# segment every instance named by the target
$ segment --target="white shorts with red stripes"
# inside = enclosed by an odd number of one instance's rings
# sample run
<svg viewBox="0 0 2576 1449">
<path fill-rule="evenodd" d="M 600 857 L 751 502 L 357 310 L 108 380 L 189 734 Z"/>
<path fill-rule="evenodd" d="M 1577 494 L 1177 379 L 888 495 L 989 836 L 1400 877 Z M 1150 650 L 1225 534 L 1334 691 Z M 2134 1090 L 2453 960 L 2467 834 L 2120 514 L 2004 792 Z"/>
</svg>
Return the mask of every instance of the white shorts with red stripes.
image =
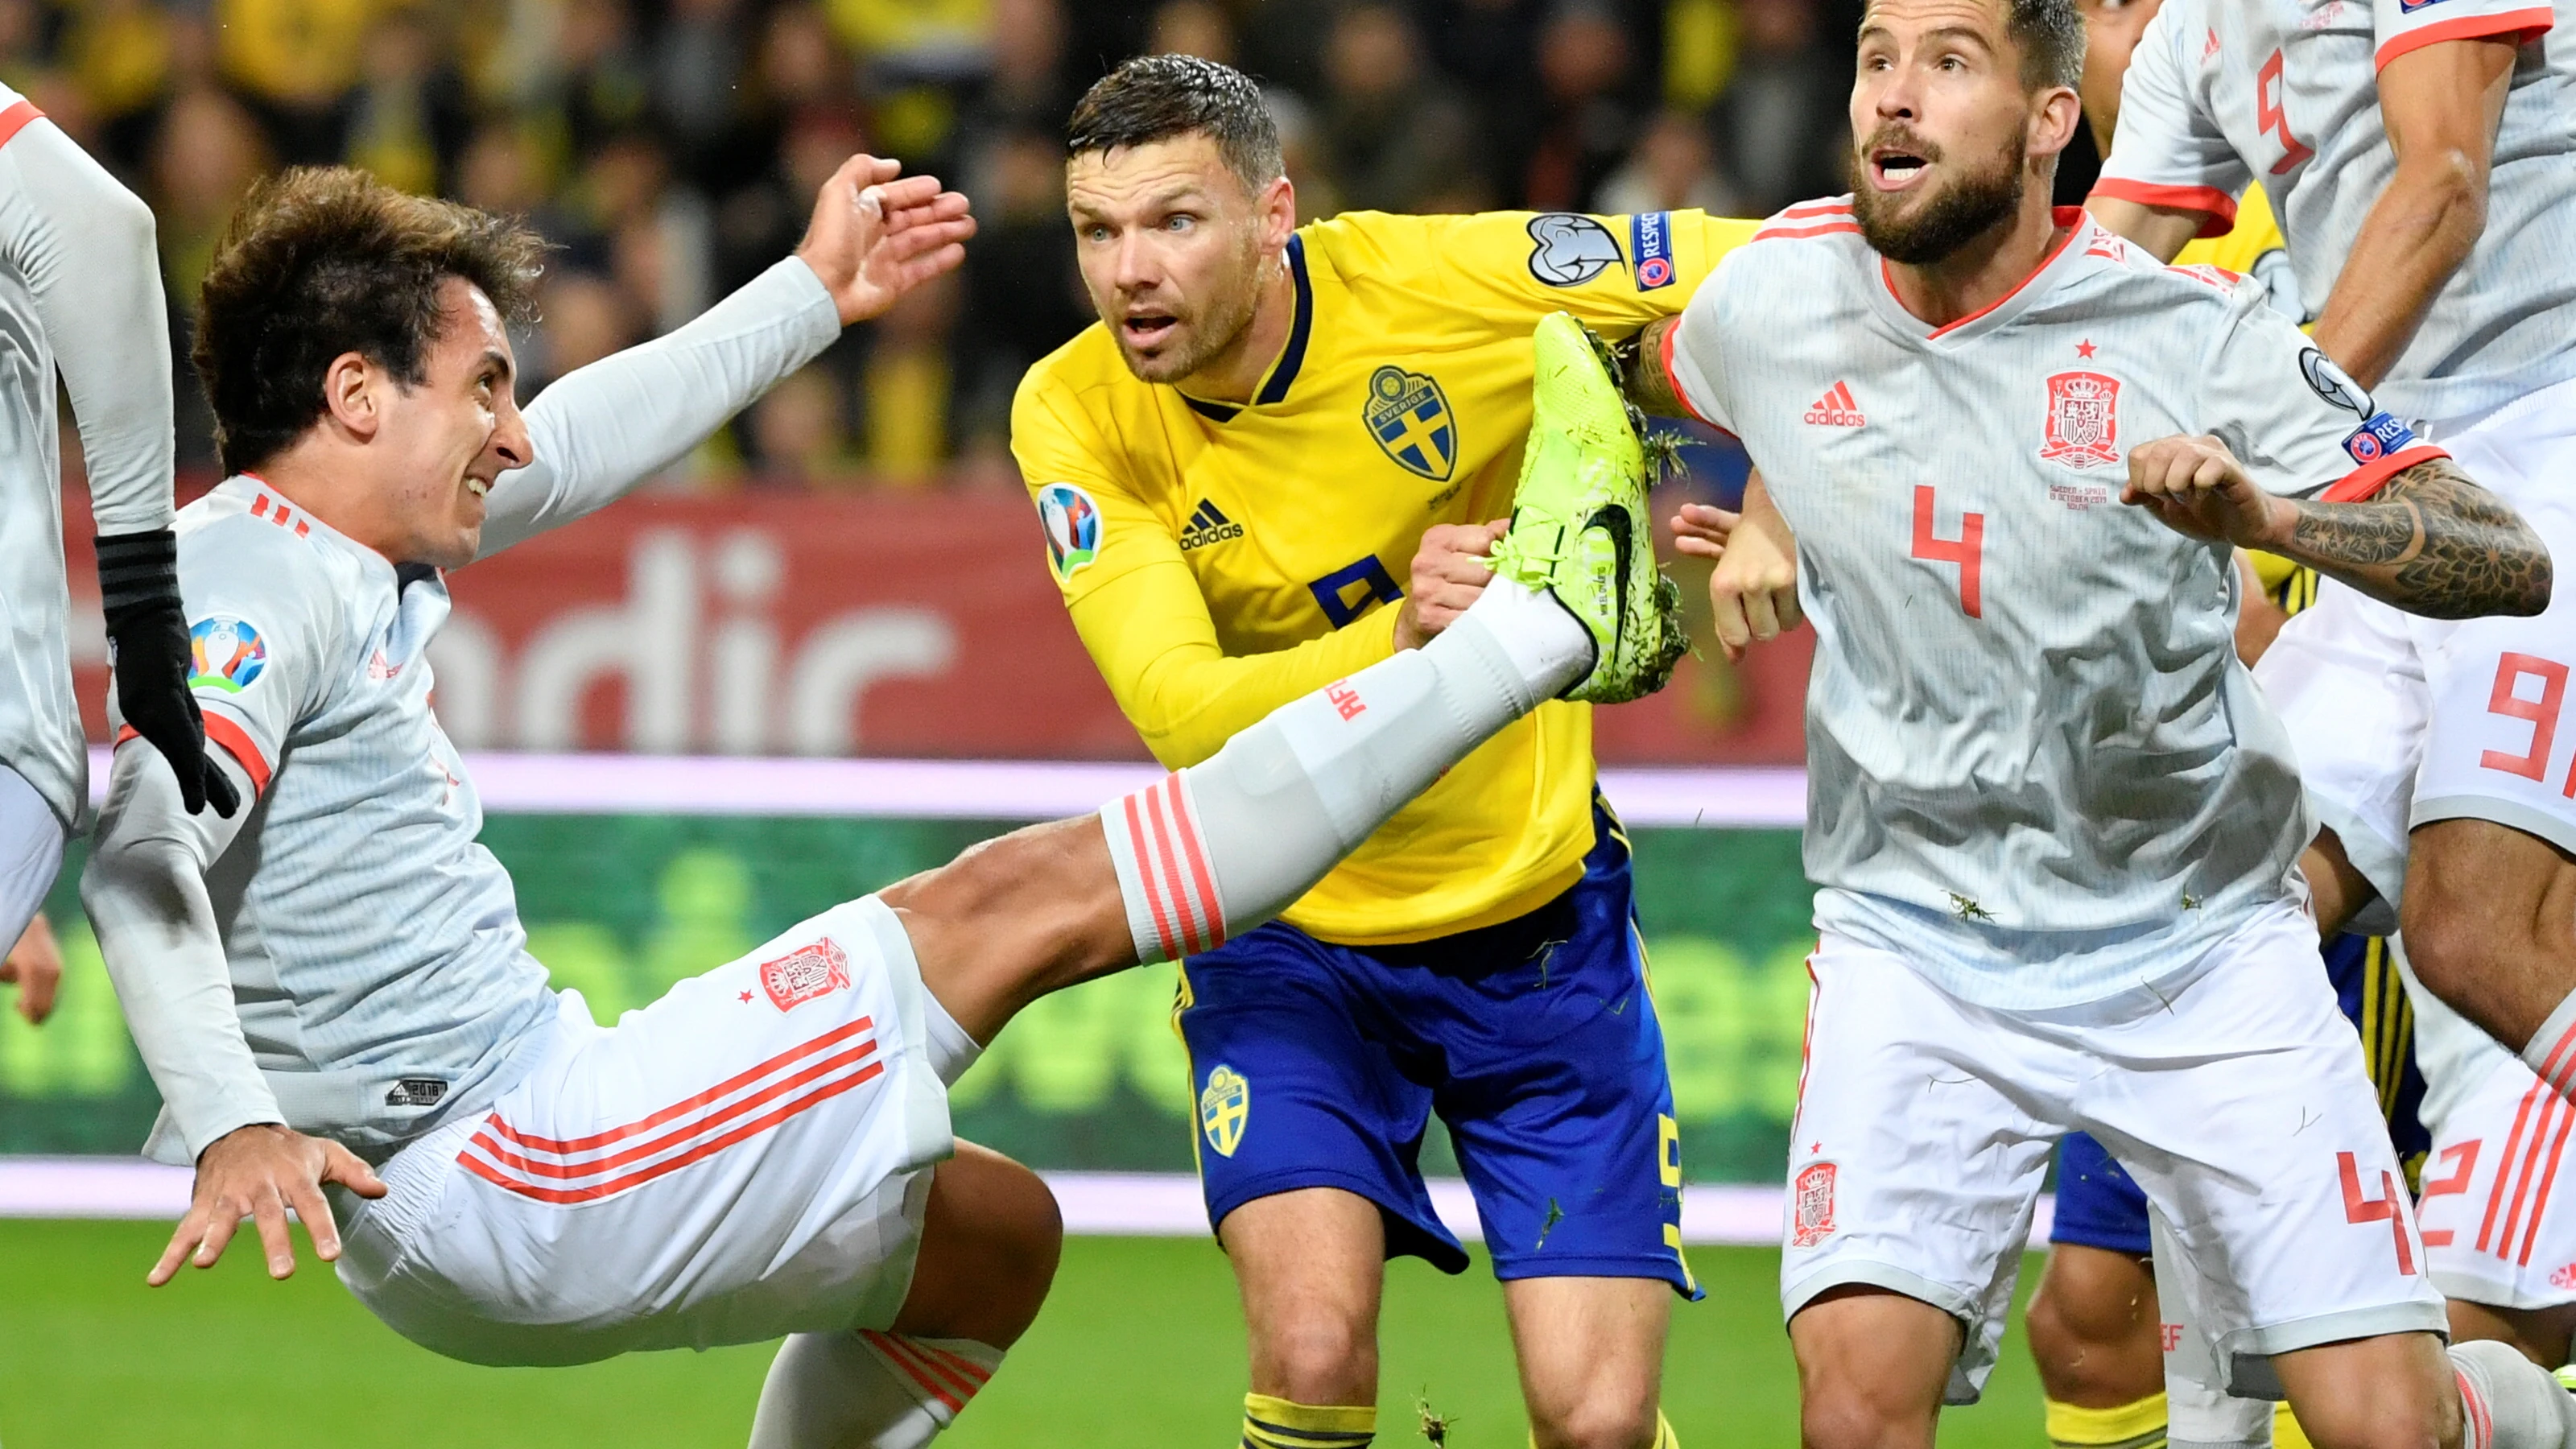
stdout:
<svg viewBox="0 0 2576 1449">
<path fill-rule="evenodd" d="M 2576 1124 L 2576 1108 L 2548 1088 L 2520 1059 L 2497 1051 L 2487 1072 L 2436 1125 L 2432 1153 L 2423 1171 L 2418 1213 L 2431 1279 L 2447 1296 L 2501 1308 L 2532 1309 L 2576 1303 L 2576 1188 L 2568 1200 L 2554 1197 L 2555 1184 L 2576 1174 L 2576 1153 L 2569 1150 Z"/>
<path fill-rule="evenodd" d="M 373 1204 L 342 1197 L 346 1247 L 338 1272 L 353 1294 L 403 1336 L 450 1357 L 493 1365 L 571 1364 L 637 1350 L 763 1341 L 794 1332 L 888 1328 L 909 1289 L 932 1165 L 954 1152 L 945 1091 L 925 1053 L 924 992 L 908 939 L 893 912 L 872 896 L 834 909 L 602 1028 L 577 993 L 565 992 L 556 1040 L 540 1065 L 484 1114 L 413 1142 L 380 1170 L 391 1192 Z"/>
<path fill-rule="evenodd" d="M 1813 957 L 1806 1063 L 1790 1144 L 1781 1295 L 1789 1318 L 1830 1288 L 1869 1284 L 1947 1311 L 1965 1330 L 1948 1401 L 1973 1403 L 1997 1358 L 2036 1204 L 2056 1140 L 2075 1129 L 2091 1133 L 2132 1176 L 2176 1245 L 2167 1314 L 2196 1324 L 2221 1389 L 2244 1398 L 2268 1391 L 2269 1356 L 2346 1339 L 2444 1328 L 2443 1302 L 2426 1280 L 2403 1177 L 2351 1026 L 2336 1007 L 2307 914 L 2285 901 L 2268 906 L 2172 978 L 2078 1007 L 2021 1013 L 1982 1007 L 1947 994 L 1900 955 L 1828 930 Z"/>
</svg>

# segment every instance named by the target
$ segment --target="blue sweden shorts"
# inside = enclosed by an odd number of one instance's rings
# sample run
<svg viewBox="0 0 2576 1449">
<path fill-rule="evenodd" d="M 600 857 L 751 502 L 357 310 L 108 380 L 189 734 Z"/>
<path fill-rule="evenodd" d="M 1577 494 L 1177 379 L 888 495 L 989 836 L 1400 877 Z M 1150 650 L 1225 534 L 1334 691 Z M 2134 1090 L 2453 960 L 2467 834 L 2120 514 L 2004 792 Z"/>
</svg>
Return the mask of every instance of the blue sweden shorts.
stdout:
<svg viewBox="0 0 2576 1449">
<path fill-rule="evenodd" d="M 1340 1188 L 1374 1201 L 1385 1219 L 1388 1256 L 1416 1255 L 1453 1274 L 1469 1259 L 1435 1214 L 1417 1160 L 1433 1112 L 1444 1121 L 1475 1200 L 1497 1278 L 1592 1276 L 1657 1278 L 1698 1297 L 1679 1245 L 1680 1155 L 1664 1052 L 1634 920 L 1629 847 L 1615 820 L 1595 801 L 1596 840 L 1580 882 L 1524 917 L 1423 943 L 1370 947 L 1330 944 L 1275 921 L 1185 962 L 1177 1013 L 1199 1103 L 1198 1163 L 1212 1227 L 1246 1201 L 1312 1186 Z"/>
<path fill-rule="evenodd" d="M 2382 939 L 2346 933 L 2325 947 L 2323 956 L 2342 1009 L 2361 1035 L 2367 1068 L 2412 1187 L 2430 1147 L 2430 1135 L 2418 1115 L 2425 1087 L 2412 1053 L 2413 1016 L 2394 963 Z M 2057 1197 L 2049 1241 L 2097 1248 L 2143 1258 L 2151 1253 L 2146 1198 L 2122 1167 L 2090 1136 L 2079 1132 L 2062 1139 L 2057 1166 Z"/>
</svg>

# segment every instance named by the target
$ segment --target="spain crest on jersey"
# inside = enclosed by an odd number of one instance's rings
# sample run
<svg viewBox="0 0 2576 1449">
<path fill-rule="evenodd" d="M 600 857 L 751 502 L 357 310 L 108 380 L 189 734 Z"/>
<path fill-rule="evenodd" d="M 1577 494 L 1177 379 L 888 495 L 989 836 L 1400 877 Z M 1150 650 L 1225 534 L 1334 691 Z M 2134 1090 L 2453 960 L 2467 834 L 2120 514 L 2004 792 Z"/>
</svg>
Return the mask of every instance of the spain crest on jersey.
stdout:
<svg viewBox="0 0 2576 1449">
<path fill-rule="evenodd" d="M 1363 419 L 1387 456 L 1404 468 L 1432 481 L 1447 481 L 1453 472 L 1457 450 L 1455 421 L 1441 387 L 1432 377 L 1390 365 L 1378 368 L 1371 378 Z"/>
<path fill-rule="evenodd" d="M 1230 1158 L 1239 1146 L 1248 1117 L 1249 1099 L 1249 1082 L 1228 1065 L 1220 1063 L 1211 1070 L 1206 1087 L 1199 1100 L 1199 1112 L 1202 1129 L 1209 1146 L 1221 1156 Z"/>
<path fill-rule="evenodd" d="M 2047 378 L 2049 401 L 2044 440 L 2038 455 L 2041 460 L 2079 469 L 2116 464 L 2121 459 L 2117 447 L 2117 398 L 2121 383 L 2108 375 L 2086 371 L 2059 373 Z"/>
</svg>

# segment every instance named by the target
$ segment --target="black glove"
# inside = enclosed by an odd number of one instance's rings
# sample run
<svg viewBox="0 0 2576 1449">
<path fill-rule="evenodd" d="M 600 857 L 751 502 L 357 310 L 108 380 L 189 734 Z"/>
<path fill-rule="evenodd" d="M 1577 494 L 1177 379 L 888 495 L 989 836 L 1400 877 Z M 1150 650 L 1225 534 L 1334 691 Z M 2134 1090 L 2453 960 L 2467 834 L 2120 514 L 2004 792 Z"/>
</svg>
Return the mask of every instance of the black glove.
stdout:
<svg viewBox="0 0 2576 1449">
<path fill-rule="evenodd" d="M 125 723 L 170 761 L 189 813 L 200 813 L 210 799 L 221 817 L 230 818 L 240 806 L 238 792 L 218 764 L 206 755 L 201 714 L 189 686 L 192 669 L 191 641 L 177 585 L 175 533 L 166 531 L 96 538 L 96 556 L 118 699 Z"/>
</svg>

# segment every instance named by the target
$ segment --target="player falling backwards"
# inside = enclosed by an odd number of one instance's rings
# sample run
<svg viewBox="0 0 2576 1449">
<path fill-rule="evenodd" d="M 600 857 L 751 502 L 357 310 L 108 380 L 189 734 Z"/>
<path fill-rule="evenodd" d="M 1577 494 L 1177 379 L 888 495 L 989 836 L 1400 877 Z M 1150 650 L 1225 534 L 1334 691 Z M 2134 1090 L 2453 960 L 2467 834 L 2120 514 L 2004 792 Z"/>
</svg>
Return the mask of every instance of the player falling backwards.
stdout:
<svg viewBox="0 0 2576 1449">
<path fill-rule="evenodd" d="M 2076 117 L 2083 30 L 2068 0 L 1879 0 L 1863 18 L 1853 99 L 1855 195 L 1791 208 L 1718 268 L 1677 324 L 1650 325 L 1643 393 L 1741 434 L 1778 512 L 1749 511 L 1713 576 L 1713 600 L 1741 639 L 1747 591 L 1795 581 L 1819 637 L 1809 708 L 1808 874 L 1820 885 L 1810 1063 L 1793 1129 L 1783 1288 L 1811 1446 L 1930 1444 L 1943 1399 L 1972 1399 L 1993 1357 L 2051 1140 L 2086 1129 L 2129 1169 L 2177 1246 L 2171 1265 L 2210 1353 L 2241 1391 L 2277 1382 L 2317 1445 L 2566 1445 L 2576 1412 L 2549 1375 L 2499 1343 L 2442 1349 L 2443 1317 L 2377 1104 L 2327 987 L 2293 873 L 2311 831 L 2288 741 L 2233 654 L 2234 543 L 2285 554 L 2412 612 L 2534 614 L 2550 601 L 2549 557 L 2528 526 L 2354 388 L 2311 385 L 2305 339 L 2254 290 L 2217 274 L 2172 271 L 2046 195 Z M 1805 403 L 1833 387 L 1853 398 L 1853 420 L 1810 421 Z"/>
<path fill-rule="evenodd" d="M 2279 200 L 2290 259 L 2319 317 L 2316 345 L 2513 503 L 2558 554 L 2576 548 L 2565 480 L 2576 467 L 2576 284 L 2563 259 L 2576 234 L 2576 137 L 2566 126 L 2576 62 L 2542 42 L 2561 16 L 2549 5 L 2489 0 L 2334 8 L 2176 0 L 2146 30 L 2095 205 L 2104 222 L 2164 254 L 2189 234 L 2219 229 L 2248 175 L 2263 175 Z M 2331 584 L 2257 671 L 2298 742 L 2310 796 L 2323 825 L 2309 863 L 2321 923 L 2329 928 L 2375 897 L 2403 905 L 2406 955 L 2439 999 L 2419 998 L 2419 1045 L 2434 1143 L 2422 1200 L 2429 1275 L 2452 1299 L 2456 1331 L 2511 1340 L 2539 1362 L 2564 1363 L 2576 1319 L 2576 1213 L 2552 1195 L 2576 1104 L 2558 1100 L 2576 1079 L 2576 924 L 2567 902 L 2576 825 L 2557 724 L 2566 667 L 2576 656 L 2576 604 L 2561 602 L 2538 617 L 2451 622 L 2410 619 Z"/>
<path fill-rule="evenodd" d="M 443 573 L 613 500 L 894 297 L 955 265 L 972 226 L 964 199 L 860 156 L 826 184 L 799 252 L 676 333 L 568 375 L 520 414 L 505 323 L 526 313 L 538 242 L 510 223 L 339 170 L 291 172 L 253 191 L 208 270 L 197 346 L 231 476 L 181 516 L 180 576 L 203 629 L 235 642 L 202 692 L 224 772 L 259 804 L 230 820 L 189 814 L 156 753 L 121 744 L 83 897 L 164 1109 L 151 1152 L 197 1165 L 194 1203 L 150 1280 L 215 1261 L 247 1215 L 278 1277 L 294 1268 L 283 1215 L 291 1206 L 360 1301 L 416 1343 L 471 1362 L 537 1365 L 785 1336 L 750 1436 L 757 1449 L 920 1446 L 954 1418 L 1035 1314 L 1051 1278 L 1061 1233 L 1050 1196 L 1028 1170 L 951 1137 L 944 1089 L 1015 1012 L 1041 993 L 1250 928 L 1294 900 L 1398 808 L 1494 734 L 1561 691 L 1639 693 L 1669 662 L 1634 445 L 1560 429 L 1522 493 L 1523 561 L 1435 638 L 1276 710 L 1207 760 L 1088 818 L 1029 829 L 811 921 L 603 1028 L 526 953 L 508 876 L 478 844 L 475 791 L 430 711 L 426 648 L 449 608 Z M 1586 418 L 1618 405 L 1598 374 L 1541 362 Z M 347 1189 L 345 1242 L 322 1188 Z"/>
<path fill-rule="evenodd" d="M 1462 607 L 1480 581 L 1530 422 L 1530 328 L 1559 308 L 1619 335 L 1670 312 L 1752 225 L 1680 211 L 1627 217 L 1346 215 L 1299 229 L 1271 118 L 1254 83 L 1231 68 L 1185 56 L 1128 61 L 1092 87 L 1072 116 L 1067 181 L 1079 259 L 1102 322 L 1030 370 L 1014 404 L 1013 439 L 1073 622 L 1126 713 L 1166 765 L 1195 763 L 1265 711 L 1409 646 Z M 1251 1361 L 1243 1444 L 1348 1449 L 1374 1434 L 1378 1393 L 1375 1333 L 1387 1256 L 1415 1253 L 1454 1273 L 1469 1260 L 1432 1208 L 1416 1157 L 1433 1112 L 1448 1123 L 1503 1290 L 1532 1430 L 1542 1448 L 1637 1449 L 1669 1439 L 1657 1408 L 1671 1292 L 1696 1292 L 1678 1246 L 1681 1164 L 1659 1026 L 1643 982 L 1624 836 L 1594 793 L 1589 704 L 1552 702 L 1467 759 L 1274 923 L 1220 947 L 1187 941 L 1178 1014 L 1203 1115 L 1196 1146 L 1208 1211 L 1242 1289 Z"/>
<path fill-rule="evenodd" d="M 19 942 L 0 965 L 0 981 L 20 984 L 22 1013 L 39 1023 L 50 1010 L 61 962 L 36 913 L 58 874 L 66 839 L 87 813 L 87 754 L 69 666 L 56 404 L 57 370 L 79 427 L 94 515 L 98 568 L 115 676 L 135 726 L 172 765 L 191 812 L 208 802 L 229 815 L 239 803 L 205 757 L 197 710 L 189 691 L 190 645 L 175 578 L 172 535 L 173 428 L 167 323 L 151 213 L 23 96 L 0 84 L 0 470 L 0 596 L 7 600 L 8 624 L 0 646 L 0 942 Z"/>
</svg>

